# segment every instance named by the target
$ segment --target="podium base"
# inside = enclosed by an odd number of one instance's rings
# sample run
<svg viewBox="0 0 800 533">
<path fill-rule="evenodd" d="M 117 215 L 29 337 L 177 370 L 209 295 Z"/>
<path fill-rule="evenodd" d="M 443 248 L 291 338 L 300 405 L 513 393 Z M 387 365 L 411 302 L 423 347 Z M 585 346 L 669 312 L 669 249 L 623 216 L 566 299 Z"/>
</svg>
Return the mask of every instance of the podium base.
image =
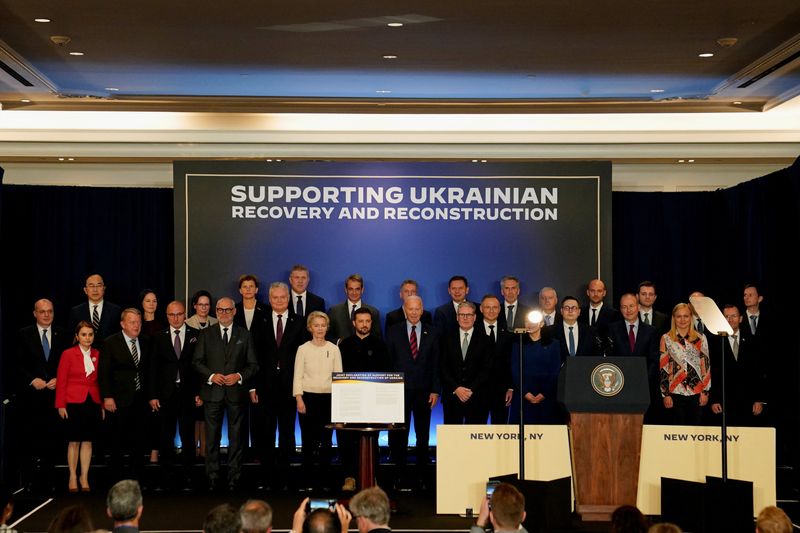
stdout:
<svg viewBox="0 0 800 533">
<path fill-rule="evenodd" d="M 612 513 L 620 506 L 616 505 L 593 505 L 589 504 L 583 505 L 576 505 L 576 513 L 580 516 L 581 520 L 585 522 L 610 522 Z"/>
</svg>

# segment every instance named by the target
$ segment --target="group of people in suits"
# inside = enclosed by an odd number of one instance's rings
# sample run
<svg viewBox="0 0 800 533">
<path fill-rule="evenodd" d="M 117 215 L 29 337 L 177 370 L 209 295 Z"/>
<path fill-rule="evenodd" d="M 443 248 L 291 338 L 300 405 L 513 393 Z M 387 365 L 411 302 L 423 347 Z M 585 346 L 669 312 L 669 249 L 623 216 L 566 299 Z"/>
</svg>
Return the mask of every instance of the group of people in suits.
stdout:
<svg viewBox="0 0 800 533">
<path fill-rule="evenodd" d="M 53 305 L 42 299 L 33 306 L 36 324 L 21 330 L 18 359 L 19 380 L 33 424 L 25 425 L 33 431 L 56 431 L 59 415 L 69 426 L 70 490 L 89 490 L 88 467 L 101 418 L 110 430 L 112 463 L 121 470 L 126 460 L 135 477 L 154 441 L 166 466 L 173 467 L 178 459 L 173 446 L 177 426 L 182 443 L 192 443 L 189 454 L 185 445 L 179 458 L 187 465 L 194 461 L 195 421 L 201 407 L 206 430 L 205 458 L 209 489 L 221 486 L 219 453 L 223 416 L 228 420 L 227 486 L 234 490 L 240 483 L 243 454 L 249 441 L 261 465 L 260 485 L 282 487 L 289 483 L 288 466 L 295 449 L 295 419 L 300 415 L 304 463 L 324 466 L 330 459 L 330 416 L 331 371 L 391 371 L 404 373 L 405 426 L 389 433 L 392 460 L 405 471 L 411 423 L 416 431 L 416 465 L 428 465 L 431 411 L 441 400 L 445 424 L 503 424 L 519 419 L 520 411 L 509 408 L 514 398 L 523 398 L 525 422 L 560 423 L 564 421 L 556 403 L 556 379 L 561 365 L 568 357 L 613 355 L 644 357 L 652 396 L 650 422 L 700 423 L 726 410 L 730 421 L 755 424 L 764 409 L 767 386 L 757 338 L 762 332 L 757 287 L 745 288 L 746 316 L 734 305 L 725 306 L 724 315 L 737 334 L 721 342 L 706 334 L 691 305 L 679 304 L 669 316 L 654 309 L 655 285 L 644 281 L 637 292 L 621 295 L 619 312 L 605 302 L 606 286 L 599 278 L 588 282 L 584 307 L 573 295 L 559 299 L 554 287 L 540 289 L 538 310 L 520 303 L 520 279 L 507 275 L 500 280 L 500 296 L 488 293 L 478 303 L 470 301 L 467 277 L 455 275 L 448 282 L 449 302 L 426 311 L 416 280 L 406 279 L 400 285 L 400 307 L 387 313 L 383 332 L 379 310 L 363 302 L 364 280 L 356 273 L 344 281 L 346 300 L 325 310 L 325 300 L 309 291 L 309 268 L 295 264 L 286 282 L 270 283 L 266 302 L 258 301 L 259 279 L 249 274 L 239 277 L 240 302 L 226 296 L 214 301 L 206 290 L 192 296 L 193 315 L 188 318 L 183 302 L 173 300 L 165 308 L 168 326 L 147 336 L 142 334 L 143 312 L 135 308 L 124 309 L 104 299 L 105 285 L 101 275 L 88 276 L 84 289 L 87 301 L 71 309 L 72 332 L 53 326 Z M 347 476 L 344 486 L 355 490 L 356 440 L 344 432 L 338 438 Z M 726 359 L 726 377 L 736 399 L 723 408 L 713 379 L 723 355 Z M 59 440 L 29 436 L 27 442 L 50 446 Z M 521 359 L 526 379 L 521 384 L 516 370 Z M 157 438 L 152 437 L 154 413 L 158 415 Z M 32 447 L 30 453 L 37 458 L 49 455 Z M 423 479 L 414 474 L 403 481 Z"/>
</svg>

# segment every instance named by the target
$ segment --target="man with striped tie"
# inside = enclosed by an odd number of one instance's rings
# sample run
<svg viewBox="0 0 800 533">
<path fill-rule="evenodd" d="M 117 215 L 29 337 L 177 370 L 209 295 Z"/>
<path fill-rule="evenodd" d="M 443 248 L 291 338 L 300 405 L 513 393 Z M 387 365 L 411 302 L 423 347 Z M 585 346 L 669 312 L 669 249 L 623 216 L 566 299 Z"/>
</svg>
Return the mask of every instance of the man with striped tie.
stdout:
<svg viewBox="0 0 800 533">
<path fill-rule="evenodd" d="M 126 308 L 121 315 L 121 331 L 105 339 L 99 363 L 98 374 L 99 385 L 107 420 L 111 422 L 111 446 L 113 463 L 117 469 L 118 479 L 122 477 L 122 467 L 125 457 L 132 470 L 130 477 L 140 479 L 144 463 L 144 453 L 150 449 L 154 436 L 149 434 L 155 425 L 150 423 L 151 409 L 149 403 L 148 380 L 152 354 L 149 339 L 140 335 L 142 320 L 140 311 L 135 308 Z"/>
<path fill-rule="evenodd" d="M 114 333 L 119 331 L 119 322 L 121 307 L 104 299 L 106 287 L 102 276 L 98 274 L 90 274 L 85 281 L 84 292 L 87 296 L 88 301 L 71 308 L 69 319 L 69 331 L 74 331 L 79 321 L 85 321 L 91 323 L 95 330 L 95 346 L 99 348 L 104 339 Z"/>
</svg>

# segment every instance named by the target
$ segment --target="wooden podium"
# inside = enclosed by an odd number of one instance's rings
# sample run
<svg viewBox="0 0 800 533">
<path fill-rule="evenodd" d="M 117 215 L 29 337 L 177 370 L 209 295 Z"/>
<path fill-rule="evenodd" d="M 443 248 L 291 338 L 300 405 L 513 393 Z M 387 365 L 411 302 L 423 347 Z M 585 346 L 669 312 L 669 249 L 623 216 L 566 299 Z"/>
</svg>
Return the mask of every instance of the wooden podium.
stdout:
<svg viewBox="0 0 800 533">
<path fill-rule="evenodd" d="M 636 505 L 637 498 L 643 415 L 649 405 L 650 399 L 645 359 L 638 357 L 572 357 L 567 359 L 559 378 L 559 401 L 563 403 L 570 414 L 569 425 L 577 512 L 584 521 L 608 521 L 613 511 L 622 504 Z"/>
</svg>

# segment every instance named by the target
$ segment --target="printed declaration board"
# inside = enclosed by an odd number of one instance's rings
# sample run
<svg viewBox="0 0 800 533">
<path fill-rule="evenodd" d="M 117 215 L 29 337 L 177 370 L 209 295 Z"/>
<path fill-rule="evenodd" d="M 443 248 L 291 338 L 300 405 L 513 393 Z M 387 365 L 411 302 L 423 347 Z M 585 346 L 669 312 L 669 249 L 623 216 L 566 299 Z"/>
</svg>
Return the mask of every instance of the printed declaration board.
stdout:
<svg viewBox="0 0 800 533">
<path fill-rule="evenodd" d="M 706 475 L 721 477 L 721 435 L 718 427 L 664 426 L 645 425 L 643 429 L 637 503 L 640 510 L 647 515 L 661 515 L 661 477 L 666 477 L 698 482 L 705 482 Z M 753 482 L 754 512 L 759 512 L 763 507 L 776 504 L 775 428 L 760 428 L 728 427 L 728 478 Z"/>
<path fill-rule="evenodd" d="M 331 423 L 379 423 L 383 424 L 394 423 L 404 424 L 404 388 L 403 373 L 391 372 L 333 372 L 332 377 Z"/>
<path fill-rule="evenodd" d="M 487 480 L 491 477 L 519 472 L 519 454 L 518 425 L 439 425 L 437 429 L 438 435 L 437 458 L 437 514 L 463 514 L 468 507 L 477 515 L 485 490 Z M 572 476 L 567 425 L 525 425 L 525 456 L 526 462 L 525 479 L 547 481 Z"/>
</svg>

